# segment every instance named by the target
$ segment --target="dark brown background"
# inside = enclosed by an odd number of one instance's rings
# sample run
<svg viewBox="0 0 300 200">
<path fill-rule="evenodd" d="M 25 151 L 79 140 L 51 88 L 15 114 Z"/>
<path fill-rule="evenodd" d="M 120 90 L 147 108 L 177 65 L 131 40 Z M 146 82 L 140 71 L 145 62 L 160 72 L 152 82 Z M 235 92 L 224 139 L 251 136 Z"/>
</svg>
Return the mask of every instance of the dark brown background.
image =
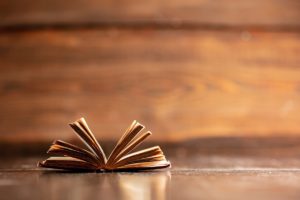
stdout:
<svg viewBox="0 0 300 200">
<path fill-rule="evenodd" d="M 231 1 L 227 0 L 213 1 L 198 0 L 154 1 L 115 1 L 77 0 L 71 1 L 49 0 L 39 1 L 23 0 L 0 1 L 0 141 L 48 141 L 59 138 L 73 138 L 72 130 L 67 127 L 68 123 L 84 115 L 96 135 L 102 139 L 117 139 L 133 119 L 137 119 L 155 133 L 151 139 L 167 141 L 178 141 L 200 137 L 227 136 L 231 137 L 240 136 L 254 137 L 267 136 L 300 136 L 300 4 L 298 0 Z"/>
</svg>

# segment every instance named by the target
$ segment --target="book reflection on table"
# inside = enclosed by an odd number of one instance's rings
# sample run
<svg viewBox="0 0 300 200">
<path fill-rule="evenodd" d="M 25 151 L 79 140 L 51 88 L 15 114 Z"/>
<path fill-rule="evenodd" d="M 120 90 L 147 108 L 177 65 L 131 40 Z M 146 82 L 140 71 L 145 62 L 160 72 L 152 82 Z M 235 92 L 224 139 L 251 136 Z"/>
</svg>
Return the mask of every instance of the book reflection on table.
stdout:
<svg viewBox="0 0 300 200">
<path fill-rule="evenodd" d="M 118 181 L 120 188 L 120 195 L 122 199 L 137 200 L 142 200 L 140 199 L 146 200 L 151 199 L 162 200 L 169 199 L 167 198 L 168 190 L 168 185 L 171 179 L 171 175 L 170 172 L 160 172 L 156 173 L 151 173 L 147 174 L 143 173 L 139 174 L 140 173 L 130 174 L 129 173 L 123 174 L 119 174 L 119 181 Z"/>
</svg>

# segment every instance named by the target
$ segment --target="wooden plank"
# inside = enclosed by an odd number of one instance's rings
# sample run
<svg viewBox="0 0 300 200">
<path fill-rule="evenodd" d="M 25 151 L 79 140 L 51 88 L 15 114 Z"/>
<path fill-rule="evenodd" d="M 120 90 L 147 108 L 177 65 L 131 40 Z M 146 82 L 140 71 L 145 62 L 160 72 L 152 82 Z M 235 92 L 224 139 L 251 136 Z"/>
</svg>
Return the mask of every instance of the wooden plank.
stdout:
<svg viewBox="0 0 300 200">
<path fill-rule="evenodd" d="M 299 91 L 300 81 L 300 33 L 290 33 L 194 31 L 146 30 L 133 31 L 109 29 L 110 30 L 93 30 L 59 31 L 52 30 L 19 32 L 0 35 L 0 129 L 0 139 L 17 140 L 45 140 L 70 137 L 74 135 L 66 124 L 81 116 L 86 116 L 91 127 L 100 139 L 117 139 L 134 118 L 153 130 L 153 139 L 164 140 L 176 140 L 208 136 L 243 136 L 250 135 L 263 136 L 300 135 L 300 95 Z"/>
<path fill-rule="evenodd" d="M 89 0 L 88 2 L 83 0 L 64 1 L 58 0 L 48 0 L 40 1 L 26 0 L 20 1 L 18 0 L 0 1 L 0 27 L 14 26 L 39 25 L 71 25 L 104 24 L 135 24 L 139 25 L 144 24 L 173 24 L 175 27 L 183 24 L 198 25 L 196 24 L 212 26 L 216 25 L 225 26 L 280 26 L 295 27 L 299 28 L 300 20 L 300 2 L 297 0 L 259 0 L 247 1 L 245 0 L 233 2 L 229 0 L 210 1 L 204 0 L 180 0 L 161 2 L 163 1 L 147 1 L 147 2 L 136 0 L 116 2 L 108 0 L 104 1 Z"/>
</svg>

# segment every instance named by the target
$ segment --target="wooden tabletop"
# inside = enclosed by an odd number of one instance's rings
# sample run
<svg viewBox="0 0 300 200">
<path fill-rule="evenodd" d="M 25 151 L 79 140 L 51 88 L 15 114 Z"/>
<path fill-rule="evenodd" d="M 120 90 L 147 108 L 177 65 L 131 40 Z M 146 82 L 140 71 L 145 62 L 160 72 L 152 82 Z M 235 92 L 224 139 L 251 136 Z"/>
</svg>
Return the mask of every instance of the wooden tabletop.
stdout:
<svg viewBox="0 0 300 200">
<path fill-rule="evenodd" d="M 0 193 L 1 199 L 117 199 L 228 199 L 232 200 L 237 199 L 286 199 L 295 200 L 300 198 L 300 161 L 296 158 L 270 158 L 250 156 L 217 156 L 219 155 L 199 156 L 195 155 L 186 157 L 174 156 L 169 157 L 173 165 L 169 170 L 134 173 L 75 173 L 40 169 L 35 167 L 36 162 L 43 158 L 29 157 L 25 158 L 5 159 L 1 162 L 0 177 Z"/>
</svg>

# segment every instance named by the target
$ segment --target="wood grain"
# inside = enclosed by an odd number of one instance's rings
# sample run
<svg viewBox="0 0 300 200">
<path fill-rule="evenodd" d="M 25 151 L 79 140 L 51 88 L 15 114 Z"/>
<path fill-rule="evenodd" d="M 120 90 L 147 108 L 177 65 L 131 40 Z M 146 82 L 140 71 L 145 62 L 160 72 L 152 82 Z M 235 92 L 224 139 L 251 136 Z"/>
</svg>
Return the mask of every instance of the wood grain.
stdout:
<svg viewBox="0 0 300 200">
<path fill-rule="evenodd" d="M 93 30 L 59 31 L 51 30 L 18 32 L 0 35 L 0 139 L 5 140 L 49 140 L 74 136 L 67 124 L 81 116 L 85 117 L 98 138 L 113 139 L 120 137 L 132 120 L 136 119 L 147 126 L 154 134 L 152 138 L 162 140 L 177 140 L 204 136 L 237 135 L 241 136 L 250 135 L 300 135 L 300 95 L 299 91 L 300 85 L 300 33 L 294 33 L 187 31 L 149 30 Z"/>
<path fill-rule="evenodd" d="M 62 26 L 93 25 L 97 24 L 108 25 L 118 24 L 127 25 L 139 25 L 148 24 L 157 25 L 161 24 L 180 26 L 183 24 L 211 26 L 274 26 L 293 27 L 299 29 L 300 21 L 300 2 L 297 0 L 258 0 L 248 1 L 244 0 L 240 1 L 221 0 L 217 1 L 199 0 L 152 1 L 126 0 L 122 1 L 100 0 L 91 0 L 87 1 L 83 0 L 64 1 L 56 0 L 45 0 L 41 1 L 27 0 L 0 1 L 0 27 L 28 26 L 39 26 L 50 25 L 55 26 L 64 25 Z"/>
</svg>

